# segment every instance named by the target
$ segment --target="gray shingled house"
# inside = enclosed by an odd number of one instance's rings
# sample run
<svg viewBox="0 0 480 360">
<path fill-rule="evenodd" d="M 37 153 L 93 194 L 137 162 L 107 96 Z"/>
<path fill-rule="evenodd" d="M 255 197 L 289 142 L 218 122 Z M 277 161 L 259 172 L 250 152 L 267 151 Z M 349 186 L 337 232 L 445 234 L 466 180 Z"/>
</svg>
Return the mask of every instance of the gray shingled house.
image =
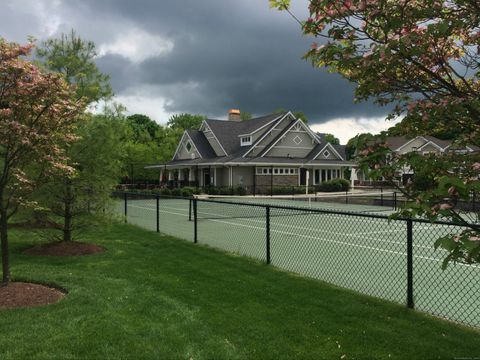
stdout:
<svg viewBox="0 0 480 360">
<path fill-rule="evenodd" d="M 299 186 L 308 184 L 315 185 L 332 179 L 345 177 L 343 171 L 356 165 L 346 160 L 345 147 L 341 145 L 333 145 L 325 141 L 323 136 L 312 131 L 306 124 L 289 112 L 264 116 L 241 122 L 239 110 L 231 109 L 227 120 L 218 120 L 208 119 L 204 120 L 199 130 L 186 130 L 181 139 L 172 160 L 168 163 L 148 167 L 160 169 L 160 180 L 172 186 L 191 186 L 244 187 L 248 190 L 271 186 Z"/>
</svg>

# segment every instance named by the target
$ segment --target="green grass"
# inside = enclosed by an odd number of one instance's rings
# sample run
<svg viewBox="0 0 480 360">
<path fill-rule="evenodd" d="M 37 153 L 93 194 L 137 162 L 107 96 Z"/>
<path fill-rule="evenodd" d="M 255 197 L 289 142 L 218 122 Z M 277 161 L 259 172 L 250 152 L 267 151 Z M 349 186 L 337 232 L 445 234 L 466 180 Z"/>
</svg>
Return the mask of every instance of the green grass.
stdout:
<svg viewBox="0 0 480 360">
<path fill-rule="evenodd" d="M 279 271 L 265 264 L 234 256 L 127 225 L 113 225 L 84 236 L 85 241 L 94 242 L 107 248 L 106 253 L 86 257 L 66 258 L 43 258 L 24 255 L 21 250 L 39 242 L 34 233 L 23 230 L 11 231 L 12 274 L 17 279 L 53 283 L 70 290 L 65 299 L 56 304 L 37 308 L 10 310 L 0 310 L 0 359 L 48 358 L 177 359 L 309 359 L 338 359 L 345 355 L 347 359 L 424 359 L 480 356 L 480 332 L 430 317 L 387 302 L 364 296 L 316 281 Z"/>
</svg>

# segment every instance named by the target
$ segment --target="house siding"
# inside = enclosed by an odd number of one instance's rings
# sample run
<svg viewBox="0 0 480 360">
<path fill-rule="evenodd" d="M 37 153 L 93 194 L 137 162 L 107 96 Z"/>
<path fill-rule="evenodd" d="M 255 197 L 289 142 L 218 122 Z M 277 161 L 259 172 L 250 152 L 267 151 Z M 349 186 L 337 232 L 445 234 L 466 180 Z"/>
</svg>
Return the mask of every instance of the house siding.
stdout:
<svg viewBox="0 0 480 360">
<path fill-rule="evenodd" d="M 292 120 L 291 118 L 287 116 L 287 117 L 283 119 L 280 123 L 276 124 L 274 129 L 261 141 L 259 143 L 248 155 L 248 157 L 255 157 L 262 152 L 265 148 L 267 146 L 288 126 L 291 125 Z M 264 132 L 263 132 L 262 136 L 266 133 Z"/>
</svg>

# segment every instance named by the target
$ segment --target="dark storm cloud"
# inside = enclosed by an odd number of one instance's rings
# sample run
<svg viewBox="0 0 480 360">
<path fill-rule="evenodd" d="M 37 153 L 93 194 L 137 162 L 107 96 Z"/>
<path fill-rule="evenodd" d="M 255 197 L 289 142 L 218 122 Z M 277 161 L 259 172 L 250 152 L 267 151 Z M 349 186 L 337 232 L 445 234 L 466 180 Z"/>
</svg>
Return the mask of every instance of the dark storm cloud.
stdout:
<svg viewBox="0 0 480 360">
<path fill-rule="evenodd" d="M 131 93 L 134 89 L 147 86 L 155 91 L 155 95 L 167 99 L 166 111 L 171 112 L 183 112 L 202 113 L 213 117 L 225 115 L 228 108 L 235 107 L 260 115 L 281 108 L 305 112 L 311 121 L 317 123 L 338 117 L 370 117 L 384 114 L 385 110 L 370 104 L 353 104 L 353 86 L 338 76 L 314 68 L 300 58 L 314 39 L 302 37 L 298 25 L 287 14 L 268 9 L 268 0 L 203 0 L 162 0 L 105 0 L 101 1 L 85 0 L 79 2 L 67 1 L 60 5 L 58 10 L 62 15 L 61 31 L 73 26 L 83 36 L 87 36 L 98 44 L 112 42 L 108 35 L 112 30 L 120 32 L 134 27 L 170 40 L 174 44 L 172 52 L 135 63 L 119 55 L 111 54 L 98 58 L 98 65 L 104 71 L 110 74 L 115 92 L 120 95 Z M 307 1 L 301 0 L 295 10 L 302 18 L 307 6 Z"/>
</svg>

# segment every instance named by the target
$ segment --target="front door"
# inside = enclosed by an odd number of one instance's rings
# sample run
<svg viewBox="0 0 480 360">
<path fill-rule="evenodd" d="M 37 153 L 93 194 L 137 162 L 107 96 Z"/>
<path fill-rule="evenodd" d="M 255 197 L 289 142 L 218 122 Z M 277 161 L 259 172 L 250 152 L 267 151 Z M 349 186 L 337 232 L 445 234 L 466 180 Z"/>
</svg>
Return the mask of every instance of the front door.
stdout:
<svg viewBox="0 0 480 360">
<path fill-rule="evenodd" d="M 300 171 L 300 185 L 304 186 L 305 184 L 306 186 L 306 172 L 307 170 L 303 168 L 301 168 Z"/>
<path fill-rule="evenodd" d="M 204 169 L 203 172 L 203 183 L 205 187 L 209 186 L 211 185 L 210 170 L 211 169 Z"/>
</svg>

